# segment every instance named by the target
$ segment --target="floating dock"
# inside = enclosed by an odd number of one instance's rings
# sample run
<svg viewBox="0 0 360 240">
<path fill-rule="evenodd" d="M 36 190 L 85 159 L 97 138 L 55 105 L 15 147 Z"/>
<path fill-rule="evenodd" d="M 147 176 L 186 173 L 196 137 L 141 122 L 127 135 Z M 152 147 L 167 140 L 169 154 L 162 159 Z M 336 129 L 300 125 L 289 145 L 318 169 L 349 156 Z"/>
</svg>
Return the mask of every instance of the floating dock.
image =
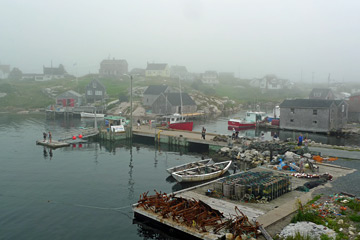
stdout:
<svg viewBox="0 0 360 240">
<path fill-rule="evenodd" d="M 36 143 L 38 145 L 47 146 L 45 147 L 53 148 L 57 148 L 70 146 L 70 143 L 57 141 L 51 141 L 51 142 L 47 140 L 45 141 L 37 140 Z"/>
</svg>

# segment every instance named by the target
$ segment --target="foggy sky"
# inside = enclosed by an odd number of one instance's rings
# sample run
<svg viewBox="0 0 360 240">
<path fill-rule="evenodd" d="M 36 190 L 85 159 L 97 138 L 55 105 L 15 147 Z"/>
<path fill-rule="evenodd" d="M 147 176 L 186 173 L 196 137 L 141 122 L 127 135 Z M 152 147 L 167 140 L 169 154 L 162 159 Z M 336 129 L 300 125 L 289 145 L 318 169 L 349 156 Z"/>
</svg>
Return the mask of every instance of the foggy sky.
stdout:
<svg viewBox="0 0 360 240">
<path fill-rule="evenodd" d="M 237 0 L 127 0 L 0 0 L 0 63 L 18 67 L 25 73 L 42 73 L 42 67 L 63 64 L 70 74 L 98 73 L 99 65 L 102 60 L 107 58 L 126 59 L 129 64 L 129 70 L 135 67 L 145 68 L 147 62 L 167 63 L 171 65 L 185 65 L 190 72 L 202 72 L 208 70 L 215 70 L 221 72 L 233 72 L 242 78 L 261 77 L 269 73 L 298 82 L 301 78 L 310 83 L 314 71 L 315 82 L 326 82 L 330 72 L 332 79 L 339 81 L 360 81 L 359 61 L 360 57 L 360 0 L 337 1 L 329 0 L 249 0 L 245 1 Z"/>
</svg>

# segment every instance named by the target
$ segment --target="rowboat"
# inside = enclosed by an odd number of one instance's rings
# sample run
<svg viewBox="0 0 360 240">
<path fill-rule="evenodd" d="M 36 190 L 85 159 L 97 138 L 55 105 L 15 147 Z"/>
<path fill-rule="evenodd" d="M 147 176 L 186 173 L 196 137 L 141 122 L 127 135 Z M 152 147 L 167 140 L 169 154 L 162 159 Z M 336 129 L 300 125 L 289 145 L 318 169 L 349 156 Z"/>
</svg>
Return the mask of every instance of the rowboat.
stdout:
<svg viewBox="0 0 360 240">
<path fill-rule="evenodd" d="M 180 171 L 174 172 L 173 171 L 172 175 L 178 182 L 192 182 L 210 180 L 218 177 L 226 173 L 230 166 L 232 162 L 231 160 L 227 161 L 226 161 L 204 166 L 192 168 Z"/>
<path fill-rule="evenodd" d="M 206 159 L 198 161 L 197 161 L 184 164 L 173 167 L 172 168 L 168 168 L 167 171 L 170 175 L 171 174 L 174 172 L 180 171 L 184 170 L 201 166 L 204 166 L 208 164 L 215 163 L 211 160 L 213 159 Z"/>
</svg>

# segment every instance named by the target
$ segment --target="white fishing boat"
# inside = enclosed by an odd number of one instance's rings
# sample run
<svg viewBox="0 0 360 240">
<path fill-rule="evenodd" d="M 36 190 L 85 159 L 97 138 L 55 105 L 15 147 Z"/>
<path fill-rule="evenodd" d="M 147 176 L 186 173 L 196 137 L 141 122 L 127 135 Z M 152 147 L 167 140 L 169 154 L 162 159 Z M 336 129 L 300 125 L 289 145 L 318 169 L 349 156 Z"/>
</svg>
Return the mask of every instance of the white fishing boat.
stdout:
<svg viewBox="0 0 360 240">
<path fill-rule="evenodd" d="M 208 165 L 205 166 L 192 168 L 180 171 L 174 172 L 173 171 L 172 175 L 178 182 L 193 182 L 209 180 L 216 178 L 222 175 L 227 172 L 232 162 L 231 160 L 227 161 L 226 161 Z"/>
<path fill-rule="evenodd" d="M 104 118 L 105 116 L 105 114 L 96 113 L 92 113 L 82 112 L 80 114 L 82 118 L 95 118 L 95 114 L 96 116 L 96 118 Z"/>
<path fill-rule="evenodd" d="M 170 175 L 171 174 L 174 172 L 180 171 L 192 168 L 203 166 L 214 163 L 212 160 L 213 159 L 206 159 L 198 161 L 197 161 L 184 164 L 180 165 L 170 168 L 167 169 L 167 171 Z"/>
</svg>

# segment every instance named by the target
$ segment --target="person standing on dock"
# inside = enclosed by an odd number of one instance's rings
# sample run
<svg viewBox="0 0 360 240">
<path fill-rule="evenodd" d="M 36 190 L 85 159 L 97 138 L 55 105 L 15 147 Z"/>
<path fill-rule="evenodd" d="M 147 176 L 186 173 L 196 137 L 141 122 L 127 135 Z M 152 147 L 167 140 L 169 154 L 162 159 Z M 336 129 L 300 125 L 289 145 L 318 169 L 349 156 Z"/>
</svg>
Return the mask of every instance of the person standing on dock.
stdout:
<svg viewBox="0 0 360 240">
<path fill-rule="evenodd" d="M 204 139 L 205 141 L 206 130 L 204 126 L 202 129 L 202 139 Z"/>
<path fill-rule="evenodd" d="M 48 133 L 49 142 L 51 143 L 52 137 L 52 135 L 50 131 Z"/>
<path fill-rule="evenodd" d="M 46 140 L 47 135 L 46 132 L 43 132 L 43 142 L 47 141 Z"/>
<path fill-rule="evenodd" d="M 298 138 L 298 146 L 302 146 L 303 138 L 302 134 L 300 134 L 300 136 Z"/>
<path fill-rule="evenodd" d="M 137 122 L 137 129 L 140 129 L 140 119 L 138 119 Z"/>
</svg>

